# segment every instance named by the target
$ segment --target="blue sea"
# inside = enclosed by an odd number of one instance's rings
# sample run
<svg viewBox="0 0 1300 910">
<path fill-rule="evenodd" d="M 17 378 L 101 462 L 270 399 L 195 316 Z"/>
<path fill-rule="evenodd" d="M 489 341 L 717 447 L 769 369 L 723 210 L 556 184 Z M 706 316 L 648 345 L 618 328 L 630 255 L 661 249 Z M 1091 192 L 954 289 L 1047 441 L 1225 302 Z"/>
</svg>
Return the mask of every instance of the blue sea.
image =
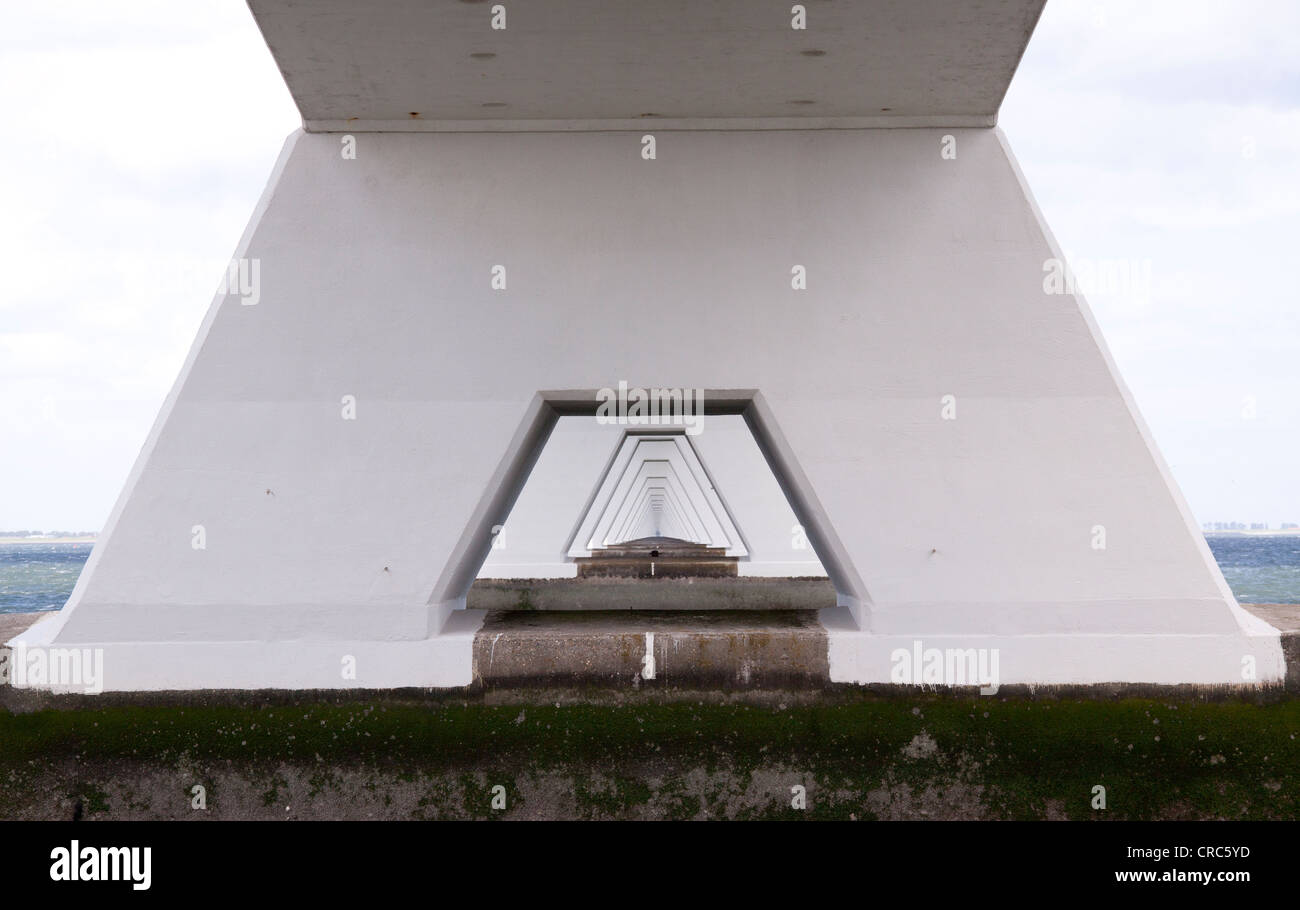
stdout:
<svg viewBox="0 0 1300 910">
<path fill-rule="evenodd" d="M 92 543 L 0 543 L 0 613 L 58 610 L 66 602 L 92 548 Z M 1206 539 L 1228 582 L 1240 602 L 1248 603 L 1300 603 L 1300 536 L 1251 536 L 1211 533 Z"/>
<path fill-rule="evenodd" d="M 1272 536 L 1252 536 L 1228 534 L 1207 534 L 1206 539 L 1228 583 L 1240 603 L 1300 603 L 1300 535 Z"/>
<path fill-rule="evenodd" d="M 0 613 L 47 611 L 60 609 L 68 598 L 93 547 L 93 543 L 39 543 L 31 542 L 17 543 L 0 541 Z"/>
</svg>

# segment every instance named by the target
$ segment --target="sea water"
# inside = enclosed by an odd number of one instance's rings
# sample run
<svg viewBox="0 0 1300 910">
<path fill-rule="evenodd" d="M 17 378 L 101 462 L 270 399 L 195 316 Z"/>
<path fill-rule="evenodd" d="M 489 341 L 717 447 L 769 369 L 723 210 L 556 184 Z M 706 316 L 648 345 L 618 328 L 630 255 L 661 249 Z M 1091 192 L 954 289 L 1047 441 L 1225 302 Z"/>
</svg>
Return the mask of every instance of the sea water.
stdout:
<svg viewBox="0 0 1300 910">
<path fill-rule="evenodd" d="M 0 613 L 58 610 L 67 601 L 92 547 L 92 543 L 28 542 L 0 542 Z M 1208 534 L 1207 541 L 1228 583 L 1239 601 L 1246 603 L 1300 603 L 1300 535 L 1275 535 Z"/>
</svg>

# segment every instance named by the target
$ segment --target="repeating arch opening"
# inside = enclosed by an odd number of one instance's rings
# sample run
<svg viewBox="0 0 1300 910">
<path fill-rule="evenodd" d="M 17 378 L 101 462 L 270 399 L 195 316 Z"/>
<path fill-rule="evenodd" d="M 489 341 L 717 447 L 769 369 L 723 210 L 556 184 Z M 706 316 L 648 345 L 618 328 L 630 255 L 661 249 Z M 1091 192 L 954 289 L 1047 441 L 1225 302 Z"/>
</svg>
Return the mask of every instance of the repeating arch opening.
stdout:
<svg viewBox="0 0 1300 910">
<path fill-rule="evenodd" d="M 618 426 L 615 446 L 592 481 L 586 501 L 573 502 L 568 533 L 556 541 L 555 561 L 578 561 L 608 549 L 659 537 L 702 546 L 741 560 L 752 571 L 755 552 L 744 524 L 729 507 L 727 478 L 715 476 L 704 456 L 707 428 L 697 438 L 670 427 Z M 594 418 L 600 398 L 595 391 L 539 391 L 530 404 L 481 499 L 473 519 L 430 601 L 431 606 L 461 607 L 485 563 L 511 567 L 515 577 L 534 577 L 527 566 L 514 564 L 522 532 L 510 516 L 561 418 Z M 733 426 L 743 426 L 794 519 L 780 530 L 792 547 L 802 545 L 834 587 L 837 605 L 848 607 L 852 619 L 861 625 L 870 599 L 816 496 L 759 392 L 752 390 L 705 391 L 703 414 L 707 417 L 731 417 Z M 814 570 L 762 573 L 790 575 L 822 574 Z"/>
</svg>

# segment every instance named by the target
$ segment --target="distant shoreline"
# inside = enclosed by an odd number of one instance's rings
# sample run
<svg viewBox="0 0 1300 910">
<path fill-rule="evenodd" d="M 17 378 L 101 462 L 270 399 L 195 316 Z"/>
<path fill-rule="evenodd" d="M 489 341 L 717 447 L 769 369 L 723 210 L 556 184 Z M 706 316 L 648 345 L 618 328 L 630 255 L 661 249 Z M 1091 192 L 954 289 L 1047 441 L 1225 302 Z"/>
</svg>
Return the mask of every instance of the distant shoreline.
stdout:
<svg viewBox="0 0 1300 910">
<path fill-rule="evenodd" d="M 1201 533 L 1205 536 L 1286 537 L 1296 536 L 1300 538 L 1300 529 L 1237 529 L 1233 530 L 1202 530 Z M 22 537 L 8 537 L 0 536 L 0 545 L 9 544 L 73 543 L 94 543 L 98 540 L 98 536 L 77 536 L 32 538 Z"/>
<path fill-rule="evenodd" d="M 0 537 L 0 545 L 9 544 L 31 544 L 54 543 L 93 543 L 97 541 L 97 537 L 76 536 L 78 537 L 44 537 L 38 538 Z"/>
</svg>

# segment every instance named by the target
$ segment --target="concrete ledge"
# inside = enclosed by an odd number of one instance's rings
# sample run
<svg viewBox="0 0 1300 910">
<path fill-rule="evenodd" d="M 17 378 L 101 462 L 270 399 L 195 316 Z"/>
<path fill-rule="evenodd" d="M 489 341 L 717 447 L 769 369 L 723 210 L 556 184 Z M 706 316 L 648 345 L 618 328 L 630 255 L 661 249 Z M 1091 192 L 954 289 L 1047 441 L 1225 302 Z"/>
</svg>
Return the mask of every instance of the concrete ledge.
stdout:
<svg viewBox="0 0 1300 910">
<path fill-rule="evenodd" d="M 1255 616 L 1267 622 L 1281 632 L 1281 643 L 1286 664 L 1286 687 L 1289 691 L 1300 692 L 1300 604 L 1242 604 L 1241 606 Z"/>
<path fill-rule="evenodd" d="M 24 632 L 37 622 L 44 618 L 56 615 L 56 611 L 45 611 L 25 613 L 6 613 L 0 614 L 0 685 L 7 688 L 10 680 L 10 670 L 11 650 L 6 643 L 12 638 Z"/>
<path fill-rule="evenodd" d="M 1241 604 L 1242 607 L 1255 616 L 1267 622 L 1275 628 L 1284 633 L 1300 633 L 1300 604 Z"/>
<path fill-rule="evenodd" d="M 27 688 L 86 693 L 98 698 L 104 692 L 294 689 L 300 690 L 373 689 L 413 687 L 460 689 L 471 683 L 473 640 L 484 615 L 478 611 L 456 611 L 438 635 L 416 640 L 361 639 L 330 641 L 106 641 L 46 642 L 35 631 L 24 637 L 30 663 L 43 664 L 36 651 L 51 655 L 78 651 L 97 677 L 93 685 L 75 684 L 52 687 L 35 678 L 16 684 L 5 660 L 5 682 Z"/>
<path fill-rule="evenodd" d="M 541 684 L 486 687 L 478 681 L 471 686 L 442 688 L 328 689 L 222 689 L 114 691 L 96 695 L 56 693 L 0 686 L 0 714 L 19 715 L 42 711 L 81 711 L 120 707 L 183 708 L 196 707 L 269 708 L 307 704 L 417 706 L 430 710 L 448 706 L 563 706 L 614 707 L 644 705 L 729 705 L 777 709 L 783 706 L 829 706 L 895 702 L 901 705 L 918 699 L 1032 704 L 1065 701 L 1106 703 L 1151 698 L 1167 704 L 1222 704 L 1265 705 L 1296 701 L 1297 690 L 1287 691 L 1281 685 L 1248 689 L 1230 686 L 1126 684 L 1002 686 L 996 696 L 981 696 L 971 687 L 939 687 L 881 684 L 866 685 L 830 684 L 822 688 L 696 688 L 649 685 L 610 687 Z"/>
<path fill-rule="evenodd" d="M 0 645 L 25 631 L 41 619 L 56 615 L 56 611 L 46 611 L 42 612 L 18 613 L 0 613 Z"/>
<path fill-rule="evenodd" d="M 652 581 L 633 578 L 477 579 L 469 591 L 467 606 L 472 609 L 546 611 L 684 610 L 689 611 L 746 610 L 814 610 L 836 606 L 836 592 L 828 578 L 774 578 L 749 576 L 726 578 L 663 578 Z"/>
<path fill-rule="evenodd" d="M 461 655 L 455 677 L 434 677 L 427 670 L 430 644 L 368 642 L 338 643 L 317 657 L 322 669 L 315 698 L 375 697 L 385 692 L 397 699 L 482 698 L 490 702 L 612 702 L 680 699 L 761 703 L 796 701 L 826 702 L 869 694 L 886 698 L 909 697 L 921 689 L 960 696 L 975 689 L 891 684 L 865 679 L 832 681 L 827 654 L 848 641 L 825 612 L 777 611 L 736 607 L 729 611 L 598 609 L 592 605 L 567 613 L 544 610 L 489 613 L 481 629 L 475 628 L 483 614 L 469 610 L 448 636 L 430 640 Z M 1008 652 L 1000 695 L 1035 698 L 1076 697 L 1104 699 L 1138 696 L 1203 700 L 1276 698 L 1300 691 L 1300 605 L 1243 605 L 1250 613 L 1279 629 L 1286 679 L 1255 686 L 1207 683 L 1016 681 L 1014 653 Z M 109 676 L 109 688 L 119 695 L 60 695 L 1 686 L 2 706 L 14 711 L 125 698 L 128 703 L 205 703 L 279 701 L 304 687 L 270 689 L 280 683 L 273 669 L 310 659 L 318 644 L 285 642 L 266 655 L 267 679 L 259 686 L 225 690 L 219 666 L 204 672 L 208 685 L 149 686 L 154 692 L 134 691 L 136 680 Z M 195 651 L 246 659 L 250 643 L 235 643 L 213 650 L 212 644 L 112 644 L 104 646 L 127 663 L 164 660 L 176 681 L 194 678 Z M 52 613 L 0 614 L 0 642 L 6 641 Z M 345 650 L 360 657 L 360 677 L 353 685 L 339 684 L 339 656 Z M 751 588 L 815 592 L 820 582 L 756 579 Z M 646 633 L 654 633 L 655 678 L 645 679 Z M 737 579 L 665 582 L 706 592 L 711 583 L 734 585 Z M 583 588 L 645 589 L 633 583 L 600 580 L 581 584 Z M 9 649 L 0 647 L 0 680 L 8 682 Z M 1039 640 L 1037 644 L 1078 650 L 1080 642 Z M 410 688 L 412 679 L 428 679 L 416 684 L 443 688 L 439 691 Z M 927 637 L 926 646 L 945 644 Z"/>
<path fill-rule="evenodd" d="M 721 688 L 822 688 L 829 683 L 826 634 L 813 611 L 741 611 L 698 613 L 675 611 L 591 611 L 568 613 L 490 612 L 474 643 L 474 680 L 486 688 L 534 686 Z"/>
</svg>

